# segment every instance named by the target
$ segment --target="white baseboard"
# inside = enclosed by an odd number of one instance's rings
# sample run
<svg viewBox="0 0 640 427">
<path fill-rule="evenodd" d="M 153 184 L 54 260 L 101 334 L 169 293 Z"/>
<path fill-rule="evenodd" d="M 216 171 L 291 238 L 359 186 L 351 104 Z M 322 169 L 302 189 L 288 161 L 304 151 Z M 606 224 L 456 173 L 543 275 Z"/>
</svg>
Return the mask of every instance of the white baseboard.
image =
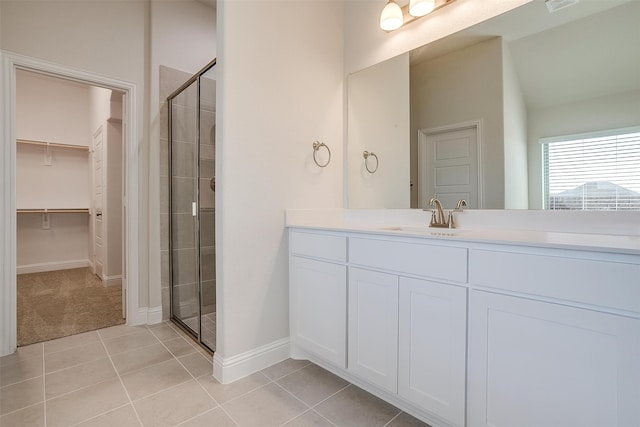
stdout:
<svg viewBox="0 0 640 427">
<path fill-rule="evenodd" d="M 42 263 L 22 265 L 16 267 L 16 272 L 18 275 L 23 274 L 44 272 L 89 267 L 90 265 L 89 260 L 86 259 L 82 260 L 76 260 Z"/>
<path fill-rule="evenodd" d="M 229 358 L 222 358 L 219 354 L 219 352 L 215 352 L 213 360 L 213 375 L 220 383 L 225 384 L 230 383 L 273 365 L 289 358 L 289 338 L 285 338 Z"/>
<path fill-rule="evenodd" d="M 121 286 L 122 284 L 122 278 L 121 274 L 116 276 L 103 276 L 102 280 L 103 282 L 103 286 L 108 287 L 117 286 Z"/>
<path fill-rule="evenodd" d="M 141 325 L 148 324 L 156 324 L 162 322 L 162 306 L 149 308 L 145 307 L 139 308 L 135 313 L 135 317 L 127 319 L 127 324 L 131 326 Z"/>
</svg>

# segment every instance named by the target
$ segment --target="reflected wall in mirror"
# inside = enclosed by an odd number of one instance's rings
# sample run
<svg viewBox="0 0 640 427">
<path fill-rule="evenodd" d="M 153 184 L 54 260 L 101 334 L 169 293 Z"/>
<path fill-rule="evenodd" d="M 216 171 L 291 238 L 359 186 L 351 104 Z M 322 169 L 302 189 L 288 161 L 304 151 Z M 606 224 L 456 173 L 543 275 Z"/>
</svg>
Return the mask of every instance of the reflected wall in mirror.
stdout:
<svg viewBox="0 0 640 427">
<path fill-rule="evenodd" d="M 640 2 L 632 0 L 584 1 L 551 14 L 542 1 L 536 0 L 507 13 L 448 37 L 350 75 L 348 81 L 348 208 L 421 208 L 435 194 L 446 207 L 452 207 L 459 198 L 466 198 L 472 208 L 497 209 L 542 209 L 543 175 L 541 139 L 553 137 L 640 126 Z M 363 149 L 378 154 L 380 165 L 376 174 L 369 174 L 364 166 Z"/>
</svg>

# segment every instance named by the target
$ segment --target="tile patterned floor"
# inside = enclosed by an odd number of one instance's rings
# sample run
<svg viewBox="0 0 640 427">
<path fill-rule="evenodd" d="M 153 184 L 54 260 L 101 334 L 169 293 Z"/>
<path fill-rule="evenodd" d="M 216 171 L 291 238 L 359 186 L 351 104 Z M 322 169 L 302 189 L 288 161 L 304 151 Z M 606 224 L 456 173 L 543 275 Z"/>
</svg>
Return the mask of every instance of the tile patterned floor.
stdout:
<svg viewBox="0 0 640 427">
<path fill-rule="evenodd" d="M 0 358 L 0 427 L 47 426 L 147 426 L 151 427 L 174 426 L 352 426 L 428 426 L 396 408 L 317 366 L 306 361 L 287 360 L 231 384 L 221 385 L 212 376 L 211 356 L 198 347 L 177 328 L 167 322 L 159 325 L 134 327 L 122 325 L 22 347 L 14 354 Z"/>
</svg>

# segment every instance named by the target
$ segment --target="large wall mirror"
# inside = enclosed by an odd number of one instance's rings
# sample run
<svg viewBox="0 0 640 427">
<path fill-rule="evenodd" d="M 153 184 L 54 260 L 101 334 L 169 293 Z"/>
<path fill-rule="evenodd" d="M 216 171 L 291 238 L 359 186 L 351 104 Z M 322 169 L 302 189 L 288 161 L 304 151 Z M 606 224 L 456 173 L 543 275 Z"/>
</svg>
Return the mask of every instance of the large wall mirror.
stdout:
<svg viewBox="0 0 640 427">
<path fill-rule="evenodd" d="M 535 1 L 460 32 L 350 75 L 348 79 L 348 163 L 347 186 L 349 208 L 422 208 L 430 197 L 437 195 L 446 207 L 452 207 L 458 198 L 466 198 L 472 208 L 495 209 L 541 209 L 543 205 L 543 153 L 541 141 L 568 135 L 583 135 L 615 129 L 640 130 L 640 0 L 582 0 L 572 6 L 551 13 L 543 0 Z M 640 170 L 636 170 L 636 181 L 640 186 Z"/>
</svg>

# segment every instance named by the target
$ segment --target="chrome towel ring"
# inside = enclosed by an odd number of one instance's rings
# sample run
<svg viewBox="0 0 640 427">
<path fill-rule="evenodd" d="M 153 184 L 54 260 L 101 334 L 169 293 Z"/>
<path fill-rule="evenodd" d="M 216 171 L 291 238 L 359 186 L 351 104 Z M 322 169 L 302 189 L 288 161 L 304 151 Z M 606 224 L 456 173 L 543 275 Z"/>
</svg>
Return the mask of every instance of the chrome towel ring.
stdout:
<svg viewBox="0 0 640 427">
<path fill-rule="evenodd" d="M 363 152 L 363 156 L 365 160 L 365 167 L 368 172 L 372 174 L 376 172 L 378 169 L 379 164 L 379 160 L 377 156 L 374 152 L 364 151 Z M 369 157 L 374 157 L 376 161 L 375 166 L 372 170 L 369 166 L 369 162 L 368 161 Z"/>
<path fill-rule="evenodd" d="M 318 142 L 320 141 L 315 141 L 313 144 L 313 159 L 316 165 L 322 168 L 326 167 L 330 163 L 331 157 L 331 152 L 328 146 L 324 143 Z M 325 147 L 327 151 L 329 156 L 326 162 L 327 163 L 321 164 L 319 163 L 316 157 L 316 153 L 319 151 L 320 147 Z"/>
</svg>

